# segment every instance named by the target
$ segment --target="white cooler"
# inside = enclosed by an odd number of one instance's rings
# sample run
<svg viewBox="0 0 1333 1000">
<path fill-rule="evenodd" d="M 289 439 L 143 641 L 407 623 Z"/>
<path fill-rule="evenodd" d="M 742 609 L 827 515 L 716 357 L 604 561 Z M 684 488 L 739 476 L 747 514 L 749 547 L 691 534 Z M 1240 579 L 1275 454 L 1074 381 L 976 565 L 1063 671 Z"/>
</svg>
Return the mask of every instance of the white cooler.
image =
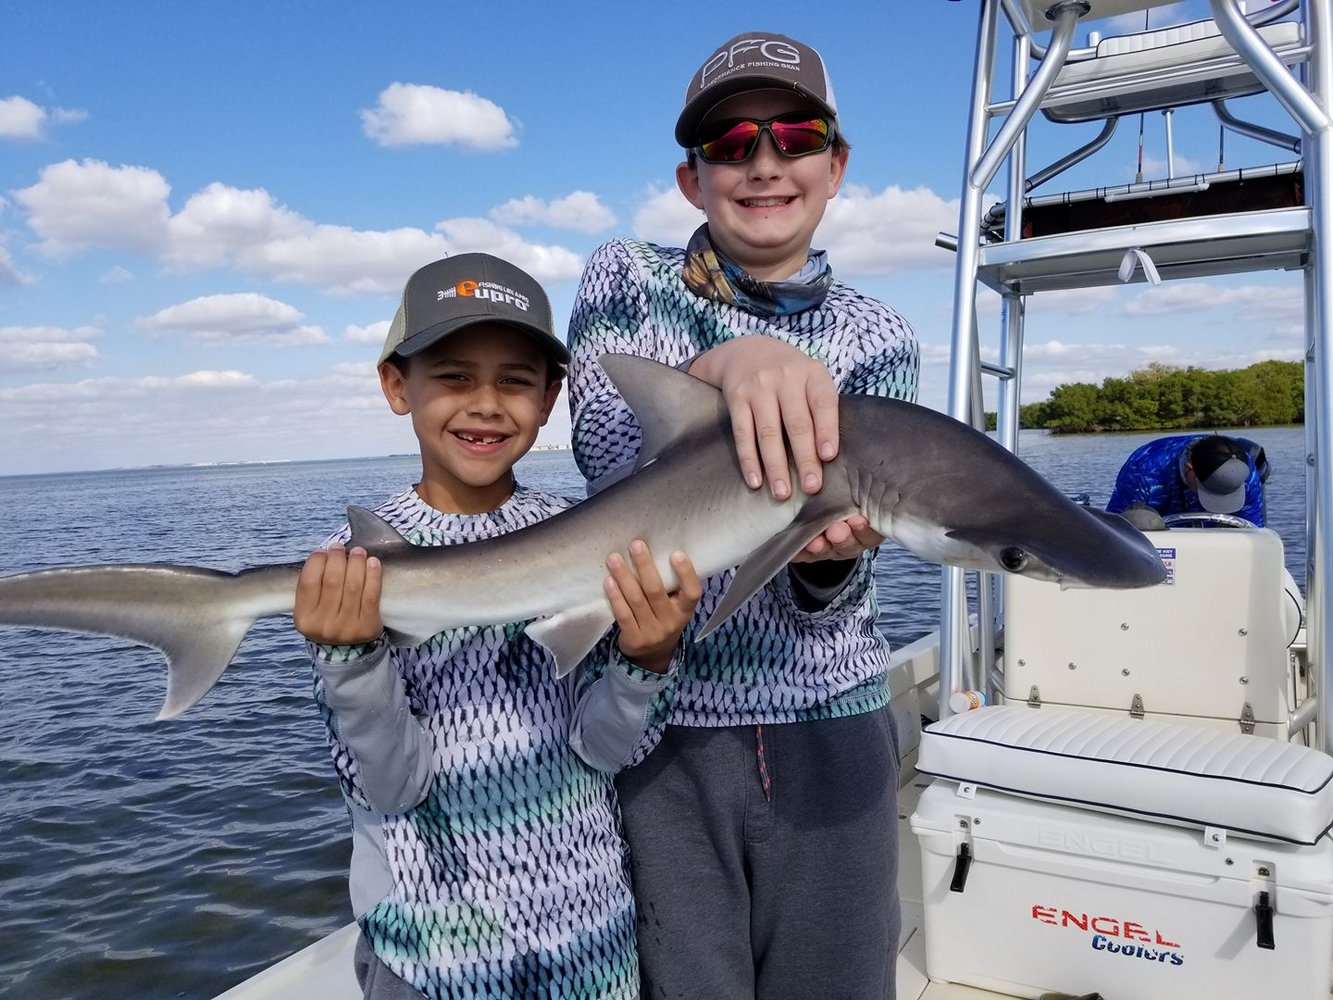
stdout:
<svg viewBox="0 0 1333 1000">
<path fill-rule="evenodd" d="M 910 823 L 921 844 L 927 974 L 934 978 L 1025 996 L 1099 992 L 1106 1000 L 1261 999 L 1328 1000 L 1333 949 L 1333 757 L 1294 744 L 1148 720 L 1116 718 L 1072 710 L 1002 706 L 964 713 L 929 728 L 923 736 L 919 771 L 941 776 L 922 796 Z"/>
</svg>

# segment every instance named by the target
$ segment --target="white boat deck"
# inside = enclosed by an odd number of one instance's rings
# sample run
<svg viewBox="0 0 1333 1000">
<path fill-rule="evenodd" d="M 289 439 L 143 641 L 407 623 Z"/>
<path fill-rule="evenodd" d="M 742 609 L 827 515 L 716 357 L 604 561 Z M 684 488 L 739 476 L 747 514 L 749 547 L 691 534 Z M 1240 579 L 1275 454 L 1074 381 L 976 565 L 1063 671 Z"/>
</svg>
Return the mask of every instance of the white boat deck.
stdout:
<svg viewBox="0 0 1333 1000">
<path fill-rule="evenodd" d="M 908 821 L 930 779 L 913 777 L 899 790 L 898 811 L 900 841 L 899 860 L 899 887 L 902 906 L 902 927 L 896 978 L 898 1000 L 1015 1000 L 1015 996 L 952 983 L 931 982 L 926 975 L 924 918 L 920 847 Z M 301 1000 L 307 998 L 322 1000 L 361 1000 L 352 969 L 352 955 L 357 935 L 356 924 L 349 925 L 222 994 L 217 1000 Z M 915 753 L 906 762 L 909 767 L 914 763 Z"/>
<path fill-rule="evenodd" d="M 899 879 L 903 920 L 897 974 L 897 997 L 903 1000 L 1005 1000 L 1004 995 L 954 984 L 929 982 L 925 972 L 925 961 L 920 850 L 907 822 L 927 781 L 914 779 L 899 791 L 899 819 L 900 841 Z M 357 935 L 356 924 L 352 923 L 220 995 L 216 1000 L 256 1000 L 317 998 L 321 1000 L 360 1000 L 361 994 L 352 971 L 352 955 Z"/>
</svg>

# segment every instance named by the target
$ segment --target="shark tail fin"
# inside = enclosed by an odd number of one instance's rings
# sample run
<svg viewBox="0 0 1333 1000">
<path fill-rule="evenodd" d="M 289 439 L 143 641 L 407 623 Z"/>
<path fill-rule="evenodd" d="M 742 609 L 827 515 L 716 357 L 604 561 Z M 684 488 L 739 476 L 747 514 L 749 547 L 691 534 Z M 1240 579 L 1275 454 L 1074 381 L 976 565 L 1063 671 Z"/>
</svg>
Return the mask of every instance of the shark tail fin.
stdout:
<svg viewBox="0 0 1333 1000">
<path fill-rule="evenodd" d="M 193 706 L 214 687 L 233 658 L 254 620 L 229 619 L 217 621 L 202 634 L 191 629 L 173 629 L 153 644 L 166 655 L 168 662 L 167 691 L 163 704 L 155 718 L 159 721 L 174 718 Z"/>
<path fill-rule="evenodd" d="M 171 719 L 194 705 L 215 685 L 255 620 L 262 615 L 292 611 L 298 567 L 273 567 L 233 574 L 204 568 L 140 564 L 72 567 L 0 578 L 0 624 L 65 630 L 116 636 L 159 649 L 168 659 L 167 695 L 157 719 Z"/>
</svg>

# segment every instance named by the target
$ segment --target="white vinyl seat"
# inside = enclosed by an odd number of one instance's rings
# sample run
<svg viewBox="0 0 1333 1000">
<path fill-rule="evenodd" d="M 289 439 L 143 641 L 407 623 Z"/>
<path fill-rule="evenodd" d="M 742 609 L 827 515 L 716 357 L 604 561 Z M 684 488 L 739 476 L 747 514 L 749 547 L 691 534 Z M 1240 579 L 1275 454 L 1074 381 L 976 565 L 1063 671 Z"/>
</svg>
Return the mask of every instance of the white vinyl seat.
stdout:
<svg viewBox="0 0 1333 1000">
<path fill-rule="evenodd" d="M 1212 847 L 1224 840 L 1224 834 L 1301 844 L 1315 844 L 1333 825 L 1333 758 L 1303 745 L 1207 729 L 1182 723 L 1094 714 L 1079 710 L 1010 705 L 983 707 L 934 723 L 923 732 L 917 769 L 921 773 L 1004 792 L 1156 822 L 1215 830 Z"/>
</svg>

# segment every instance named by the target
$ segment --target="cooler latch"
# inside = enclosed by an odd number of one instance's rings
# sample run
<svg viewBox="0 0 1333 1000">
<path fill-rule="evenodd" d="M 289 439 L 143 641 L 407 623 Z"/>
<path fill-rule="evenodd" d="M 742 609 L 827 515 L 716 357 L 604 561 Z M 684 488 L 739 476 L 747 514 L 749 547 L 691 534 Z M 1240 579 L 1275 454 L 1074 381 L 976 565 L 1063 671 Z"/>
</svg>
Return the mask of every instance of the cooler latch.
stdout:
<svg viewBox="0 0 1333 1000">
<path fill-rule="evenodd" d="M 972 853 L 968 842 L 962 842 L 959 847 L 956 857 L 953 875 L 950 885 L 950 892 L 963 893 L 972 862 Z"/>
<path fill-rule="evenodd" d="M 1269 901 L 1270 897 L 1268 891 L 1260 891 L 1259 899 L 1254 908 L 1256 920 L 1256 944 L 1260 949 L 1275 950 L 1275 942 L 1273 930 L 1273 910 Z"/>
</svg>

